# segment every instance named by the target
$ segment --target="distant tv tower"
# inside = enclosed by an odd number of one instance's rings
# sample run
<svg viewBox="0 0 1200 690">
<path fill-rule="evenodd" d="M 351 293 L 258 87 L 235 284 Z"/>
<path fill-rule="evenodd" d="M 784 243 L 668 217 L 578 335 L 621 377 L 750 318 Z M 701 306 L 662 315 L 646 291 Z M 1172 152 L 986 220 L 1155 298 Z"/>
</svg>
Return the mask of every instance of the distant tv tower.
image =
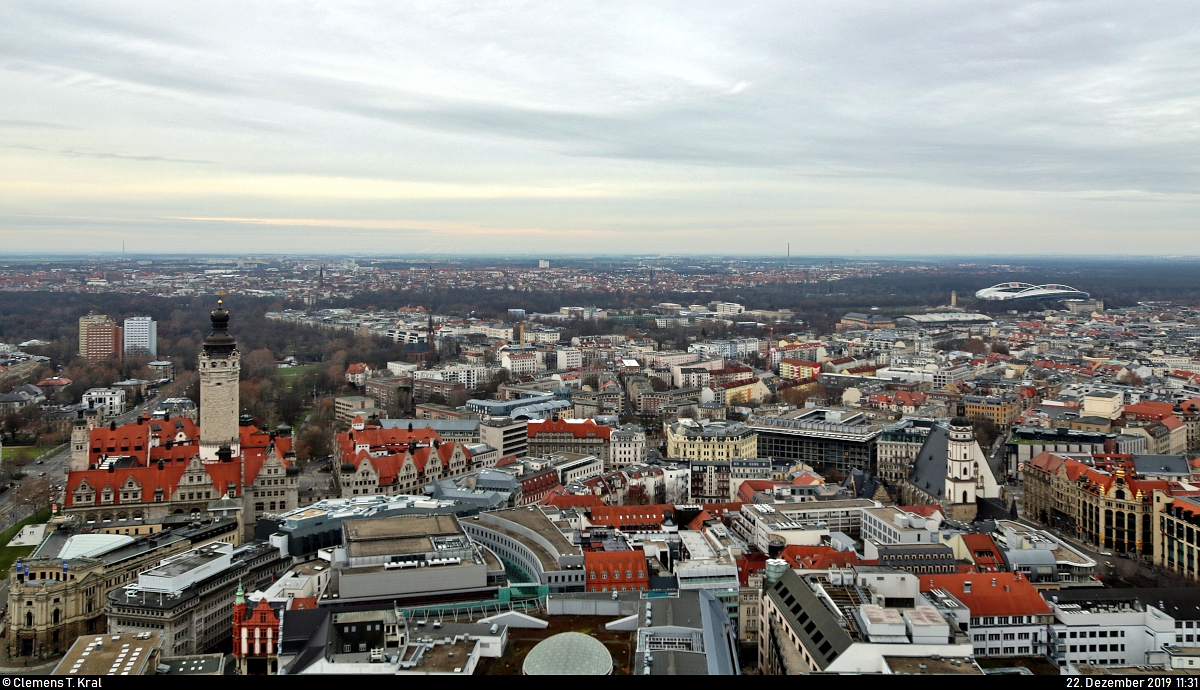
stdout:
<svg viewBox="0 0 1200 690">
<path fill-rule="evenodd" d="M 787 267 L 790 268 L 790 243 L 791 242 L 787 243 Z"/>
</svg>

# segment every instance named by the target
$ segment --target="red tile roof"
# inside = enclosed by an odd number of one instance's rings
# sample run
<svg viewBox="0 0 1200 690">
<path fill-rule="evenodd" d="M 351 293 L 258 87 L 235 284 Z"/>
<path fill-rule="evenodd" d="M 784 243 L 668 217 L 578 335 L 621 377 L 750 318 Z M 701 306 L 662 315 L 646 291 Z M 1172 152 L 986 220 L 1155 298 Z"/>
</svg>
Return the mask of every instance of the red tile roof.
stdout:
<svg viewBox="0 0 1200 690">
<path fill-rule="evenodd" d="M 434 440 L 442 441 L 440 435 L 431 428 L 420 428 L 410 431 L 404 428 L 367 428 L 338 434 L 336 440 L 344 462 L 354 458 L 356 445 L 366 444 L 372 450 L 386 449 L 395 452 L 403 452 L 412 440 L 429 446 Z"/>
<path fill-rule="evenodd" d="M 971 560 L 980 572 L 1001 572 L 1005 570 L 1004 562 L 1000 557 L 1000 552 L 994 541 L 988 534 L 962 534 L 962 540 L 970 555 Z"/>
<path fill-rule="evenodd" d="M 448 468 L 456 448 L 461 448 L 469 463 L 471 455 L 464 445 L 454 442 L 439 443 L 437 448 L 430 446 L 420 446 L 410 453 L 406 446 L 403 451 L 380 456 L 372 456 L 368 451 L 360 451 L 351 458 L 342 461 L 352 463 L 356 471 L 364 460 L 369 461 L 370 466 L 378 475 L 378 485 L 384 486 L 398 483 L 401 472 L 410 456 L 418 474 L 424 474 L 431 459 L 438 458 L 443 468 Z"/>
<path fill-rule="evenodd" d="M 919 577 L 921 591 L 926 592 L 935 589 L 943 589 L 968 607 L 972 617 L 987 616 L 1026 616 L 1052 614 L 1050 607 L 1028 580 L 1021 573 L 987 573 L 983 574 L 959 574 L 923 575 Z"/>
<path fill-rule="evenodd" d="M 607 506 L 590 508 L 587 512 L 587 521 L 591 526 L 626 529 L 657 530 L 661 529 L 664 518 L 664 514 L 669 512 L 673 519 L 675 513 L 674 506 L 667 504 L 654 504 L 641 506 Z"/>
<path fill-rule="evenodd" d="M 753 503 L 753 498 L 755 493 L 761 491 L 770 491 L 776 486 L 785 485 L 785 482 L 777 482 L 770 480 L 745 480 L 740 485 L 738 491 L 738 498 L 744 502 L 749 503 Z"/>
<path fill-rule="evenodd" d="M 541 500 L 541 504 L 562 508 L 586 508 L 605 507 L 604 501 L 592 493 L 582 494 L 575 494 L 568 492 L 566 488 L 560 486 L 552 490 Z"/>
<path fill-rule="evenodd" d="M 583 420 L 561 420 L 555 421 L 551 420 L 529 421 L 527 427 L 528 438 L 535 438 L 538 434 L 547 433 L 568 433 L 579 439 L 592 438 L 610 439 L 611 428 L 599 425 L 589 419 Z"/>
<path fill-rule="evenodd" d="M 826 569 L 832 567 L 844 567 L 858 565 L 860 562 L 855 551 L 839 551 L 827 546 L 807 546 L 791 545 L 784 548 L 778 557 L 788 562 L 793 568 L 818 569 Z"/>
<path fill-rule="evenodd" d="M 704 510 L 702 510 L 686 526 L 688 530 L 697 531 L 703 531 L 706 522 L 716 520 L 711 514 Z"/>
<path fill-rule="evenodd" d="M 935 513 L 942 514 L 942 506 L 935 504 L 931 504 L 929 505 L 905 506 L 901 506 L 901 509 L 906 512 L 922 516 L 923 517 L 928 518 L 932 517 Z"/>
</svg>

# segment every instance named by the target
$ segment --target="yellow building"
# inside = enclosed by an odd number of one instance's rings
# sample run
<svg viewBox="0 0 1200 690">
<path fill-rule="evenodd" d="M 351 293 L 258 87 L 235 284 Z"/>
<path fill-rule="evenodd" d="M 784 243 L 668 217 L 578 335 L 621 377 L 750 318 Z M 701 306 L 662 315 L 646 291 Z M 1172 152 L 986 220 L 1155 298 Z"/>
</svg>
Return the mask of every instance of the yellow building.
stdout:
<svg viewBox="0 0 1200 690">
<path fill-rule="evenodd" d="M 708 460 L 758 457 L 757 434 L 744 424 L 722 420 L 700 420 L 680 419 L 666 425 L 667 447 L 667 458 L 684 458 Z"/>
<path fill-rule="evenodd" d="M 779 371 L 779 376 L 783 379 L 796 381 L 808 379 L 816 377 L 821 372 L 821 365 L 814 362 L 788 358 L 780 360 Z"/>
</svg>

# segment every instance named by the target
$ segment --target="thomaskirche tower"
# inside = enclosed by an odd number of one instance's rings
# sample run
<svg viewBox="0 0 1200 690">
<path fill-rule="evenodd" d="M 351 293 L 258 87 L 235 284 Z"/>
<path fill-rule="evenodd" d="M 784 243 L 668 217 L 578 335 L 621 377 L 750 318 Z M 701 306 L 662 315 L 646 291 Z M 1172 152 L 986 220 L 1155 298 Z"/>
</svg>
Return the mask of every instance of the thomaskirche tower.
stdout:
<svg viewBox="0 0 1200 690">
<path fill-rule="evenodd" d="M 216 309 L 211 312 L 212 333 L 204 340 L 202 351 L 199 356 L 200 400 L 200 453 L 203 460 L 215 460 L 220 445 L 228 445 L 236 456 L 239 451 L 239 430 L 238 426 L 240 357 L 235 340 L 228 332 L 229 313 L 223 308 L 223 301 L 219 300 Z"/>
</svg>

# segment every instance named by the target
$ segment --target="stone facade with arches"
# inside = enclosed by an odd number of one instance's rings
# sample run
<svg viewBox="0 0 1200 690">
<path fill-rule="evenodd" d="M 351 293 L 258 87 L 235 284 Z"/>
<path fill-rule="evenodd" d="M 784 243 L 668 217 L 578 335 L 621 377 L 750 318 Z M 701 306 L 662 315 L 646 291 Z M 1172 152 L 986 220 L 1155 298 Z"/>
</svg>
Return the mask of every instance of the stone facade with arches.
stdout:
<svg viewBox="0 0 1200 690">
<path fill-rule="evenodd" d="M 1033 458 L 1026 466 L 1023 479 L 1025 489 L 1023 511 L 1026 516 L 1101 549 L 1125 554 L 1153 556 L 1157 534 L 1154 492 L 1170 493 L 1170 482 L 1159 479 L 1149 479 L 1138 476 L 1131 455 L 1093 455 L 1090 464 L 1071 458 L 1045 452 Z"/>
</svg>

